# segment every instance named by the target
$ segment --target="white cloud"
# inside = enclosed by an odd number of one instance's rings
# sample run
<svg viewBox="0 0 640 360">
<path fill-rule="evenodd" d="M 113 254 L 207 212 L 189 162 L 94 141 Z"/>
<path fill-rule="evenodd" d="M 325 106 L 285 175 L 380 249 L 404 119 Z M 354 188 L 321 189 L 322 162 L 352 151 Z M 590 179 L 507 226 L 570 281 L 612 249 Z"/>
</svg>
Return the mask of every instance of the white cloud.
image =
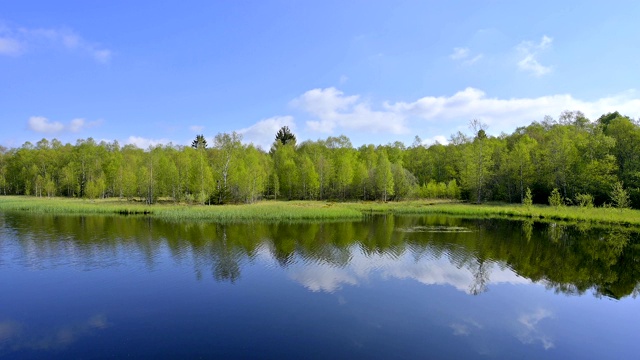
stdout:
<svg viewBox="0 0 640 360">
<path fill-rule="evenodd" d="M 538 77 L 547 74 L 552 71 L 552 67 L 542 65 L 537 58 L 540 52 L 550 47 L 553 39 L 545 35 L 538 44 L 533 43 L 529 41 L 522 41 L 516 48 L 522 58 L 518 62 L 518 66 L 520 70 L 526 71 Z"/>
<path fill-rule="evenodd" d="M 106 63 L 110 61 L 112 54 L 111 50 L 105 49 L 93 49 L 95 50 L 90 50 L 95 60 L 102 63 Z"/>
<path fill-rule="evenodd" d="M 435 143 L 448 144 L 448 136 L 458 131 L 467 132 L 470 119 L 477 119 L 488 125 L 491 134 L 497 135 L 502 132 L 511 133 L 518 127 L 528 125 L 535 121 L 542 121 L 546 115 L 556 116 L 566 110 L 583 112 L 592 121 L 604 114 L 616 111 L 635 118 L 640 116 L 640 93 L 634 89 L 597 99 L 589 100 L 578 99 L 570 94 L 558 94 L 535 97 L 509 98 L 490 97 L 480 89 L 469 87 L 450 96 L 425 96 L 414 101 L 382 102 L 378 104 L 371 104 L 363 101 L 359 94 L 347 95 L 333 87 L 324 89 L 312 89 L 291 101 L 290 105 L 306 112 L 313 116 L 306 124 L 305 135 L 311 135 L 315 132 L 334 134 L 343 133 L 348 136 L 358 135 L 370 140 L 375 133 L 389 136 L 395 134 L 417 134 L 426 139 L 421 143 L 428 145 Z M 244 135 L 245 140 L 268 149 L 273 141 L 273 137 L 279 128 L 286 125 L 293 128 L 295 124 L 292 116 L 281 116 L 267 119 L 237 131 Z"/>
<path fill-rule="evenodd" d="M 335 130 L 355 130 L 376 133 L 383 133 L 402 134 L 407 133 L 404 117 L 393 112 L 372 110 L 370 104 L 360 100 L 359 95 L 345 96 L 343 92 L 335 88 L 330 88 L 309 90 L 299 97 L 291 101 L 291 105 L 310 114 L 318 119 L 305 122 L 310 131 L 333 134 Z"/>
<path fill-rule="evenodd" d="M 194 125 L 190 126 L 189 125 L 189 130 L 192 132 L 196 133 L 200 133 L 204 130 L 204 126 Z"/>
<path fill-rule="evenodd" d="M 100 125 L 103 121 L 99 120 L 88 122 L 84 119 L 81 118 L 77 118 L 72 120 L 68 126 L 68 130 L 75 133 L 82 131 L 82 130 L 94 127 Z"/>
<path fill-rule="evenodd" d="M 64 125 L 59 122 L 52 122 L 45 117 L 37 116 L 29 117 L 28 124 L 30 130 L 40 133 L 56 133 L 61 131 L 64 129 Z"/>
<path fill-rule="evenodd" d="M 81 130 L 84 126 L 85 124 L 85 120 L 80 118 L 76 118 L 78 119 L 74 119 L 70 122 L 69 129 L 72 132 L 77 132 Z"/>
<path fill-rule="evenodd" d="M 238 133 L 243 135 L 244 142 L 252 143 L 265 149 L 269 149 L 275 138 L 275 135 L 280 128 L 287 125 L 291 130 L 295 130 L 295 124 L 292 116 L 278 116 L 262 120 L 249 127 L 237 130 Z"/>
<path fill-rule="evenodd" d="M 550 46 L 553 40 L 553 39 L 545 35 L 544 35 L 539 46 L 541 49 L 545 49 Z"/>
<path fill-rule="evenodd" d="M 141 137 L 135 136 L 129 136 L 125 143 L 134 145 L 142 149 L 146 149 L 152 146 L 167 144 L 171 142 L 170 140 L 166 139 L 149 139 Z"/>
<path fill-rule="evenodd" d="M 437 135 L 430 138 L 424 139 L 423 138 L 422 145 L 428 146 L 437 143 L 444 145 L 447 145 L 449 142 L 447 138 L 445 136 L 441 135 Z"/>
<path fill-rule="evenodd" d="M 349 79 L 346 75 L 341 75 L 339 79 L 339 83 L 341 84 L 345 84 Z"/>
<path fill-rule="evenodd" d="M 456 47 L 453 52 L 450 56 L 451 59 L 456 60 L 464 59 L 464 58 L 468 57 L 470 51 L 468 48 L 464 48 Z"/>
<path fill-rule="evenodd" d="M 76 133 L 88 128 L 91 128 L 99 125 L 103 122 L 100 120 L 88 122 L 84 119 L 78 118 L 71 120 L 67 126 L 58 121 L 51 121 L 45 117 L 37 116 L 29 117 L 28 126 L 30 130 L 40 133 L 44 133 L 53 134 L 65 131 Z"/>
<path fill-rule="evenodd" d="M 475 63 L 481 59 L 483 58 L 483 54 L 479 54 L 474 57 L 465 61 L 464 62 L 465 65 L 470 65 Z"/>
<path fill-rule="evenodd" d="M 71 30 L 67 29 L 42 29 L 14 28 L 2 27 L 0 30 L 0 55 L 10 55 L 15 56 L 23 54 L 28 48 L 43 48 L 53 46 L 61 47 L 71 51 L 81 52 L 87 54 L 100 63 L 108 63 L 112 55 L 111 50 L 107 49 L 102 46 L 86 40 Z"/>
<path fill-rule="evenodd" d="M 359 97 L 358 95 L 352 96 L 342 96 L 345 94 L 336 88 L 330 87 L 331 88 L 321 89 L 317 88 L 308 91 L 296 99 L 292 100 L 291 105 L 301 108 L 310 113 L 322 117 L 328 117 L 336 114 L 337 111 L 342 111 L 346 110 L 352 105 L 358 101 Z"/>
<path fill-rule="evenodd" d="M 20 42 L 15 39 L 10 38 L 6 37 L 0 37 L 0 55 L 16 56 L 21 54 L 23 50 L 23 46 Z"/>
<path fill-rule="evenodd" d="M 455 61 L 461 61 L 465 65 L 471 65 L 483 58 L 483 54 L 478 54 L 473 57 L 469 57 L 471 56 L 471 52 L 469 48 L 463 48 L 457 47 L 453 49 L 453 53 L 448 56 Z"/>
<path fill-rule="evenodd" d="M 35 42 L 45 40 L 50 44 L 56 45 L 60 45 L 69 50 L 75 50 L 87 53 L 99 62 L 105 63 L 109 61 L 111 56 L 111 51 L 93 43 L 87 41 L 69 29 L 27 29 L 23 28 L 19 31 L 26 39 L 26 41 Z"/>
<path fill-rule="evenodd" d="M 385 103 L 384 108 L 402 117 L 417 117 L 422 119 L 440 123 L 447 120 L 447 125 L 453 128 L 457 126 L 464 126 L 472 119 L 476 118 L 490 125 L 490 130 L 495 133 L 502 131 L 510 132 L 519 126 L 525 126 L 534 121 L 541 121 L 545 115 L 556 115 L 565 110 L 579 110 L 592 120 L 607 112 L 618 111 L 633 117 L 639 115 L 640 103 L 640 97 L 637 91 L 632 90 L 619 94 L 590 101 L 577 99 L 569 94 L 550 95 L 533 98 L 514 98 L 504 99 L 488 97 L 484 91 L 470 87 L 451 96 L 427 96 L 412 102 Z"/>
<path fill-rule="evenodd" d="M 527 54 L 523 59 L 518 62 L 519 69 L 526 71 L 530 71 L 533 75 L 537 76 L 541 76 L 551 72 L 551 67 L 541 65 L 537 60 L 533 54 Z"/>
</svg>

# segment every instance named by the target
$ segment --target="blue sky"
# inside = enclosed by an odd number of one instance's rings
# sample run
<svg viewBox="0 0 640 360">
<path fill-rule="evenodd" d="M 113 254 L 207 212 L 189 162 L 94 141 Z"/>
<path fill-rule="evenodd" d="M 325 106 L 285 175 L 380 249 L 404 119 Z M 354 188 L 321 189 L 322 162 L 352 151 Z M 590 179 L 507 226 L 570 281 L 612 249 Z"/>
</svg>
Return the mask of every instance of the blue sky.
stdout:
<svg viewBox="0 0 640 360">
<path fill-rule="evenodd" d="M 133 143 L 143 147 L 157 143 L 187 144 L 200 132 L 210 140 L 219 132 L 241 131 L 245 140 L 268 148 L 278 128 L 288 124 L 302 141 L 346 134 L 356 146 L 365 143 L 382 144 L 399 140 L 410 145 L 417 134 L 426 142 L 444 141 L 457 131 L 469 133 L 468 122 L 476 117 L 488 125 L 488 133 L 496 135 L 567 110 L 580 110 L 593 120 L 603 113 L 616 110 L 635 118 L 640 117 L 640 49 L 639 2 L 635 1 L 320 1 L 33 1 L 25 0 L 3 4 L 0 19 L 0 144 L 12 148 L 47 137 L 74 143 L 79 137 Z"/>
</svg>

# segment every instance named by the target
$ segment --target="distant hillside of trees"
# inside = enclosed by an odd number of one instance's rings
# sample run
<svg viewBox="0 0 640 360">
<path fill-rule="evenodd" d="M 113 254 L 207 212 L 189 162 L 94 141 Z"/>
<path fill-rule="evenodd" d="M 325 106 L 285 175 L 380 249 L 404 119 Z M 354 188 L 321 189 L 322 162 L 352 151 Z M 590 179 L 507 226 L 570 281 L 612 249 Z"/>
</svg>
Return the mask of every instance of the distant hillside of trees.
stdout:
<svg viewBox="0 0 640 360">
<path fill-rule="evenodd" d="M 473 137 L 459 132 L 451 136 L 449 145 L 438 144 L 423 146 L 419 137 L 409 148 L 400 142 L 383 145 L 365 145 L 355 148 L 346 136 L 330 137 L 326 140 L 299 142 L 287 127 L 280 129 L 269 152 L 242 143 L 242 135 L 221 133 L 213 137 L 210 147 L 204 135 L 198 135 L 191 146 L 164 145 L 141 149 L 133 145 L 120 146 L 117 141 L 96 143 L 92 138 L 77 141 L 75 145 L 42 139 L 34 145 L 28 142 L 14 149 L 0 148 L 0 193 L 6 195 L 62 196 L 92 198 L 117 197 L 155 202 L 159 198 L 202 204 L 249 203 L 262 199 L 397 200 L 413 198 L 438 198 L 465 199 L 473 202 L 500 201 L 518 203 L 524 201 L 529 188 L 535 203 L 548 203 L 551 194 L 556 201 L 577 204 L 589 199 L 597 205 L 612 202 L 612 191 L 622 192 L 636 208 L 640 207 L 640 123 L 615 111 L 590 122 L 582 113 L 565 111 L 555 120 L 549 117 L 516 130 L 511 135 L 487 136 L 485 125 L 475 120 L 471 122 Z"/>
</svg>

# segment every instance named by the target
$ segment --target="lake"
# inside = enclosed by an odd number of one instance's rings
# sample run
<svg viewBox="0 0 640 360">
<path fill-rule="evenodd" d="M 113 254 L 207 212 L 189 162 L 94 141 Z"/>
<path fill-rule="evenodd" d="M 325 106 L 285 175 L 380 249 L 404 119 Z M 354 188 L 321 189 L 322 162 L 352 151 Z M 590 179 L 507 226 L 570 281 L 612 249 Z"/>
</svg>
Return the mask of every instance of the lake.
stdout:
<svg viewBox="0 0 640 360">
<path fill-rule="evenodd" d="M 374 216 L 358 222 L 217 224 L 198 222 L 169 222 L 131 216 L 65 216 L 0 213 L 0 359 L 44 358 L 189 358 L 340 359 L 493 358 L 637 358 L 639 352 L 640 306 L 640 235 L 626 228 L 519 221 L 457 218 L 442 216 Z"/>
</svg>

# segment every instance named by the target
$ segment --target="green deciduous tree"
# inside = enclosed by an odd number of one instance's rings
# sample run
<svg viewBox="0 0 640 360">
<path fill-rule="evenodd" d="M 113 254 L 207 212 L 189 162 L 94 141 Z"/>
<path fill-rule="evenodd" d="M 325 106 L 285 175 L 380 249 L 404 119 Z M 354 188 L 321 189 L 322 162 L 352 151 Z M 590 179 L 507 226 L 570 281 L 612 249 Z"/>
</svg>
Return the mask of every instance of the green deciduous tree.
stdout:
<svg viewBox="0 0 640 360">
<path fill-rule="evenodd" d="M 230 173 L 234 171 L 235 162 L 237 159 L 242 149 L 242 135 L 233 131 L 231 134 L 225 133 L 218 133 L 214 139 L 214 147 L 217 152 L 216 160 L 214 162 L 214 167 L 217 169 L 217 177 L 221 180 L 217 189 L 218 195 L 218 203 L 222 203 L 228 200 L 230 182 L 229 184 Z"/>
<path fill-rule="evenodd" d="M 612 187 L 610 195 L 612 201 L 615 207 L 622 209 L 630 207 L 630 200 L 628 192 L 625 190 L 622 182 L 615 182 Z"/>
<path fill-rule="evenodd" d="M 611 150 L 616 159 L 618 167 L 617 172 L 618 178 L 630 187 L 640 187 L 640 126 L 634 123 L 627 117 L 622 116 L 618 115 L 608 120 L 604 133 L 615 140 L 615 144 Z"/>
<path fill-rule="evenodd" d="M 557 188 L 554 188 L 551 193 L 548 200 L 549 200 L 549 205 L 552 206 L 556 207 L 556 208 L 564 205 L 563 197 L 562 196 Z"/>
<path fill-rule="evenodd" d="M 378 195 L 380 199 L 386 202 L 389 196 L 392 196 L 394 193 L 394 186 L 393 175 L 391 171 L 391 164 L 388 158 L 385 150 L 381 150 L 378 155 L 378 161 L 375 170 L 375 185 Z"/>
<path fill-rule="evenodd" d="M 491 174 L 491 169 L 493 164 L 491 156 L 492 152 L 490 139 L 487 138 L 485 131 L 486 125 L 477 120 L 473 120 L 470 124 L 470 128 L 477 134 L 473 141 L 469 143 L 463 144 L 463 155 L 461 168 L 460 172 L 461 176 L 461 182 L 465 188 L 469 191 L 471 198 L 478 203 L 482 202 L 486 186 Z"/>
<path fill-rule="evenodd" d="M 290 199 L 294 198 L 297 190 L 298 178 L 299 175 L 297 166 L 295 162 L 295 148 L 293 144 L 284 145 L 277 143 L 274 149 L 273 154 L 274 170 L 277 175 L 280 193 Z"/>
<path fill-rule="evenodd" d="M 417 184 L 417 180 L 413 174 L 409 171 L 398 164 L 392 164 L 391 168 L 393 176 L 394 190 L 394 195 L 396 200 L 402 200 L 412 198 L 416 195 L 418 188 Z M 446 186 L 443 182 L 441 188 L 443 195 L 446 191 Z"/>
<path fill-rule="evenodd" d="M 579 194 L 581 193 L 577 194 L 575 198 L 576 202 L 580 207 L 585 208 L 593 208 L 594 204 L 593 200 L 593 196 L 589 194 Z"/>
<path fill-rule="evenodd" d="M 526 190 L 525 194 L 522 201 L 522 204 L 527 207 L 531 207 L 533 203 L 533 198 L 532 193 L 529 187 L 527 187 Z"/>
<path fill-rule="evenodd" d="M 320 187 L 320 183 L 318 174 L 312 161 L 308 155 L 302 152 L 299 158 L 298 163 L 299 165 L 300 183 L 302 194 L 302 199 L 315 199 L 317 196 Z"/>
<path fill-rule="evenodd" d="M 532 159 L 532 155 L 537 145 L 537 141 L 525 134 L 517 140 L 511 152 L 510 161 L 510 170 L 516 180 L 518 187 L 518 192 L 520 196 L 520 201 L 523 202 L 525 195 L 525 188 L 529 187 L 535 171 L 535 168 Z"/>
<path fill-rule="evenodd" d="M 460 197 L 460 189 L 455 179 L 451 179 L 447 184 L 446 189 L 446 197 L 450 199 L 459 199 Z"/>
</svg>

